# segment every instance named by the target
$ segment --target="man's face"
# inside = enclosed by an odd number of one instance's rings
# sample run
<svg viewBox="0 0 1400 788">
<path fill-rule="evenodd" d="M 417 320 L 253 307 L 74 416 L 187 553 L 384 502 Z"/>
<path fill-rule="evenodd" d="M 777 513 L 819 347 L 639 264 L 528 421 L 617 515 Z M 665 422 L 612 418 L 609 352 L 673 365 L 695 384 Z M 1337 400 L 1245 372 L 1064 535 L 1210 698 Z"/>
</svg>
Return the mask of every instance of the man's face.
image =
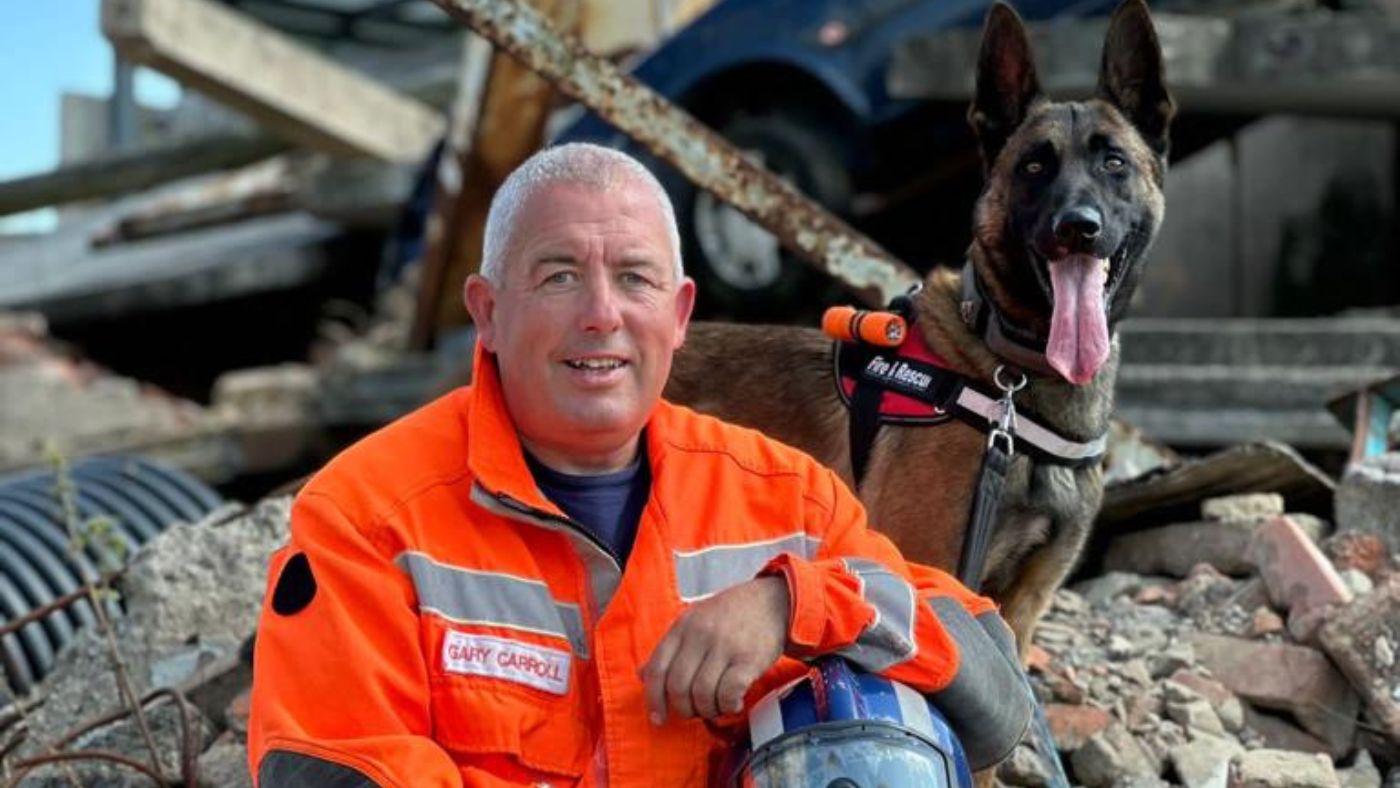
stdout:
<svg viewBox="0 0 1400 788">
<path fill-rule="evenodd" d="M 630 462 L 633 443 L 660 396 L 670 370 L 673 353 L 682 343 L 694 300 L 694 284 L 688 279 L 677 281 L 665 216 L 652 193 L 638 183 L 623 183 L 606 192 L 586 185 L 555 183 L 536 190 L 521 207 L 496 286 L 476 275 L 466 283 L 466 298 L 484 348 L 496 355 L 506 403 L 525 444 L 548 464 L 574 466 L 560 470 L 608 470 L 604 466 Z"/>
</svg>

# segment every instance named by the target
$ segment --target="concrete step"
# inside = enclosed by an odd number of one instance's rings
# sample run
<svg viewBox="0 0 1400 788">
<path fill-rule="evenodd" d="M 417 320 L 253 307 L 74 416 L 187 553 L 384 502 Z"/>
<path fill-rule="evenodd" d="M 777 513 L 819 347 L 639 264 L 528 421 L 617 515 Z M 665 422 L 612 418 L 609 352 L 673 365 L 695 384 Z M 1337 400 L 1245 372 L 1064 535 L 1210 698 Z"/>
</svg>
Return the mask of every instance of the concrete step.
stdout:
<svg viewBox="0 0 1400 788">
<path fill-rule="evenodd" d="M 1363 366 L 1400 368 L 1400 319 L 1377 317 L 1266 319 L 1141 318 L 1125 320 L 1119 328 L 1124 364 L 1324 366 Z"/>
<path fill-rule="evenodd" d="M 1133 425 L 1154 440 L 1180 447 L 1220 447 L 1267 440 L 1281 442 L 1300 449 L 1345 450 L 1350 444 L 1349 434 L 1334 418 L 1320 410 L 1261 410 L 1240 408 L 1198 409 L 1120 405 L 1114 415 Z"/>
<path fill-rule="evenodd" d="M 1395 368 L 1382 366 L 1328 366 L 1141 364 L 1125 364 L 1120 370 L 1117 387 L 1119 407 L 1183 408 L 1215 410 L 1227 409 L 1294 410 L 1323 412 L 1328 400 L 1395 373 Z"/>
</svg>

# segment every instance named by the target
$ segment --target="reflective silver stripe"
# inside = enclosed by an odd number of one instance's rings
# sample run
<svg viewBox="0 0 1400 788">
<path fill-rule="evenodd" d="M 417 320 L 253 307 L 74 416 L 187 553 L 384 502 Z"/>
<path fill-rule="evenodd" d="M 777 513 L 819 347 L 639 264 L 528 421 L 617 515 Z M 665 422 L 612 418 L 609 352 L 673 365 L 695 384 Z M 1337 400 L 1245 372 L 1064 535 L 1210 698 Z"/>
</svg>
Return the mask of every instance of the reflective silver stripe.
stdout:
<svg viewBox="0 0 1400 788">
<path fill-rule="evenodd" d="M 600 618 L 615 593 L 621 578 L 621 570 L 614 558 L 599 546 L 571 527 L 542 516 L 535 516 L 502 504 L 493 495 L 478 484 L 474 482 L 470 496 L 473 502 L 499 516 L 560 533 L 569 537 L 585 567 L 596 612 L 595 619 Z"/>
<path fill-rule="evenodd" d="M 895 690 L 903 724 L 907 727 L 934 740 L 937 738 L 927 700 L 924 696 L 912 688 L 898 681 L 891 683 Z"/>
<path fill-rule="evenodd" d="M 1106 447 L 1107 436 L 1101 436 L 1089 442 L 1076 442 L 1065 439 L 1036 422 L 1017 412 L 1015 439 L 1026 441 L 1049 454 L 1068 460 L 1082 460 L 1104 454 Z M 990 419 L 1000 418 L 1001 409 L 997 402 L 973 389 L 964 387 L 957 398 L 957 405 Z"/>
<path fill-rule="evenodd" d="M 417 594 L 420 611 L 430 612 L 456 622 L 500 627 L 557 637 L 568 641 L 576 655 L 586 660 L 588 653 L 581 612 L 576 604 L 556 601 L 542 581 L 505 574 L 474 570 L 444 564 L 420 552 L 407 551 L 396 556 L 395 563 L 412 577 Z"/>
<path fill-rule="evenodd" d="M 755 705 L 749 713 L 749 728 L 751 748 L 756 751 L 765 743 L 782 735 L 785 731 L 781 707 L 781 701 L 795 685 L 805 680 L 804 676 L 792 680 L 782 687 L 769 693 Z"/>
<path fill-rule="evenodd" d="M 768 561 L 784 552 L 792 553 L 810 560 L 816 553 L 821 541 L 802 532 L 790 535 L 757 542 L 715 545 L 692 551 L 673 551 L 678 590 L 683 603 L 697 601 L 753 578 Z"/>
<path fill-rule="evenodd" d="M 1013 654 L 1005 649 L 1009 632 L 996 613 L 988 613 L 976 619 L 955 599 L 935 596 L 929 603 L 935 614 L 958 648 L 958 671 L 947 686 L 929 697 L 952 725 L 965 747 L 972 770 L 984 769 L 1004 759 L 1024 736 L 1031 722 L 1033 697 L 1028 682 Z"/>
<path fill-rule="evenodd" d="M 841 560 L 848 572 L 860 580 L 862 598 L 876 610 L 876 617 L 857 638 L 856 642 L 838 652 L 844 657 L 872 672 L 884 671 L 913 658 L 917 652 L 917 644 L 914 637 L 915 595 L 913 588 L 903 579 L 876 562 L 867 559 L 846 558 Z"/>
</svg>

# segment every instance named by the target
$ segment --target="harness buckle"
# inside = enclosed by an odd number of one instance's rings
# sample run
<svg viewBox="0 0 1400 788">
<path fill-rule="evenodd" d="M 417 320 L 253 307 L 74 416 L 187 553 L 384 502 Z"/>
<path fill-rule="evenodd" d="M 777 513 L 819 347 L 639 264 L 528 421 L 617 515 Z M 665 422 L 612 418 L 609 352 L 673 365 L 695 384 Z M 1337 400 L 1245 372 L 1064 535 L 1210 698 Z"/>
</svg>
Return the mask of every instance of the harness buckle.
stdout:
<svg viewBox="0 0 1400 788">
<path fill-rule="evenodd" d="M 1006 365 L 999 365 L 994 372 L 994 383 L 1004 394 L 998 402 L 1000 413 L 996 419 L 988 419 L 994 423 L 988 434 L 987 449 L 993 448 L 999 439 L 1004 442 L 1004 450 L 1009 458 L 1014 456 L 1014 436 L 1017 424 L 1014 394 L 1024 388 L 1027 382 L 1027 377 L 1024 372 L 1016 371 L 1018 378 L 1013 381 L 1003 380 L 1003 373 L 1007 371 Z"/>
</svg>

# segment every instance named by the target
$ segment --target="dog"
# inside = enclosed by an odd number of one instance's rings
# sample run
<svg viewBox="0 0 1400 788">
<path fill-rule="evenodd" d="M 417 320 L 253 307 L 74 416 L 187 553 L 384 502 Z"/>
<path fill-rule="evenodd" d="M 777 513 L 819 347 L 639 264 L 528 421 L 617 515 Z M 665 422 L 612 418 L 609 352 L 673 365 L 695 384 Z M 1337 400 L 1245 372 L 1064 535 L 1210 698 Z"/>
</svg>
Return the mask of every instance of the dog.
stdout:
<svg viewBox="0 0 1400 788">
<path fill-rule="evenodd" d="M 1118 363 L 1116 326 L 1127 310 L 1148 250 L 1163 217 L 1169 126 L 1176 109 L 1166 87 L 1160 47 L 1144 0 L 1127 0 L 1110 16 L 1096 97 L 1085 101 L 1053 102 L 1041 94 L 1024 23 L 1012 8 L 999 2 L 989 12 L 982 37 L 976 92 L 967 116 L 981 149 L 985 179 L 974 212 L 973 239 L 961 272 L 936 269 L 911 298 L 914 331 L 947 368 L 994 393 L 998 367 L 1005 365 L 1004 380 L 1025 371 L 1029 382 L 1014 398 L 1018 412 L 1072 441 L 1090 441 L 1107 433 Z M 833 341 L 818 330 L 798 327 L 695 323 L 677 357 L 664 395 L 671 400 L 752 428 L 804 450 L 838 472 L 859 493 L 873 527 L 893 540 L 908 559 L 952 571 L 958 562 L 988 435 L 968 420 L 949 419 L 932 425 L 882 425 L 876 434 L 859 480 L 851 461 L 850 412 L 833 378 Z M 1055 464 L 1015 450 L 987 546 L 979 587 L 998 602 L 1025 659 L 1035 626 L 1082 552 L 1103 496 L 1102 463 Z"/>
</svg>

